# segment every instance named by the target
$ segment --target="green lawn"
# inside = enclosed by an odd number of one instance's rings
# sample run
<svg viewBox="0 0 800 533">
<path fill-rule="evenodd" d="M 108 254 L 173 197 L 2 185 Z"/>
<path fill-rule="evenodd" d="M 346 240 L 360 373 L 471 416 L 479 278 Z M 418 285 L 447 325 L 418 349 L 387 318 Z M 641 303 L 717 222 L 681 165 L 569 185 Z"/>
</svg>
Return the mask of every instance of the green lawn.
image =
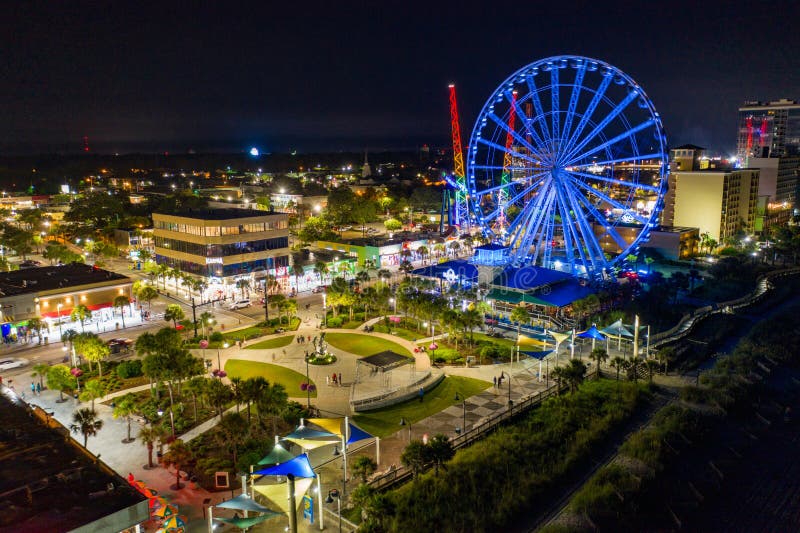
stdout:
<svg viewBox="0 0 800 533">
<path fill-rule="evenodd" d="M 391 435 L 401 429 L 400 422 L 401 417 L 408 423 L 412 424 L 437 413 L 456 403 L 455 396 L 457 391 L 461 397 L 468 398 L 492 386 L 489 382 L 472 378 L 448 376 L 433 390 L 425 393 L 423 402 L 419 402 L 416 398 L 401 404 L 357 415 L 354 418 L 355 423 L 364 430 L 375 436 L 384 437 Z"/>
<path fill-rule="evenodd" d="M 402 355 L 413 356 L 406 348 L 394 342 L 367 334 L 343 333 L 327 333 L 324 339 L 332 346 L 347 352 L 361 356 L 366 356 L 388 350 L 393 351 Z"/>
<path fill-rule="evenodd" d="M 290 344 L 294 338 L 294 335 L 288 335 L 275 338 L 259 342 L 255 344 L 246 346 L 245 349 L 270 349 L 281 348 Z"/>
<path fill-rule="evenodd" d="M 516 346 L 516 332 L 512 332 L 504 331 L 506 337 L 502 338 L 491 337 L 485 334 L 479 333 L 474 333 L 474 339 L 476 342 L 480 340 L 485 341 L 489 341 L 499 345 L 507 348 L 511 348 Z"/>
<path fill-rule="evenodd" d="M 223 333 L 223 337 L 228 341 L 237 341 L 241 339 L 246 339 L 255 338 L 265 334 L 262 332 L 263 328 L 252 326 L 248 327 L 229 332 Z"/>
<path fill-rule="evenodd" d="M 229 378 L 236 377 L 240 377 L 244 379 L 260 376 L 265 378 L 271 383 L 275 383 L 283 385 L 290 397 L 303 397 L 307 394 L 299 388 L 301 383 L 305 382 L 305 375 L 284 367 L 278 365 L 234 359 L 229 359 L 225 365 L 225 370 Z M 310 393 L 312 398 L 317 396 L 316 389 Z M 314 384 L 313 379 L 310 383 Z"/>
<path fill-rule="evenodd" d="M 376 332 L 389 333 L 397 336 L 406 340 L 414 342 L 418 339 L 426 337 L 424 335 L 411 330 L 399 327 L 388 327 L 382 324 L 375 324 L 374 328 Z"/>
</svg>

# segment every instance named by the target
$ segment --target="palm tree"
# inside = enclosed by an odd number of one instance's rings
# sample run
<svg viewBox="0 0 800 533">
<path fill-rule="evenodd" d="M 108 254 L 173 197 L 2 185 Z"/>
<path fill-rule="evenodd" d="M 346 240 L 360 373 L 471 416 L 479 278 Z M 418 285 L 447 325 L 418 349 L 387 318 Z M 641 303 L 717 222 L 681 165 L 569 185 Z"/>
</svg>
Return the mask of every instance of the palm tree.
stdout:
<svg viewBox="0 0 800 533">
<path fill-rule="evenodd" d="M 616 378 L 618 382 L 619 380 L 621 370 L 625 368 L 626 361 L 622 357 L 616 356 L 610 360 L 610 364 L 616 371 Z"/>
<path fill-rule="evenodd" d="M 652 359 L 644 361 L 645 368 L 647 369 L 649 382 L 652 384 L 654 374 L 658 369 L 660 365 L 658 361 Z"/>
<path fill-rule="evenodd" d="M 131 438 L 131 416 L 136 413 L 137 407 L 135 397 L 132 393 L 128 393 L 116 401 L 113 411 L 113 416 L 115 419 L 121 417 L 127 420 L 127 438 L 122 440 L 123 443 L 129 443 L 134 441 L 135 439 Z"/>
<path fill-rule="evenodd" d="M 245 279 L 240 279 L 236 281 L 236 288 L 240 289 L 242 298 L 243 300 L 245 297 L 245 290 L 249 293 L 250 288 L 250 284 L 249 280 Z"/>
<path fill-rule="evenodd" d="M 438 477 L 439 467 L 442 466 L 453 457 L 455 452 L 451 442 L 447 436 L 442 434 L 437 434 L 429 441 L 428 448 L 428 455 L 434 464 L 435 473 Z"/>
<path fill-rule="evenodd" d="M 76 320 L 80 322 L 82 331 L 85 331 L 84 325 L 86 320 L 91 317 L 92 312 L 88 307 L 82 304 L 79 304 L 75 306 L 70 314 L 70 319 L 75 322 Z"/>
<path fill-rule="evenodd" d="M 369 476 L 376 471 L 377 464 L 371 457 L 362 455 L 355 458 L 352 463 L 351 470 L 352 475 L 361 478 L 362 483 L 366 483 Z"/>
<path fill-rule="evenodd" d="M 210 326 L 214 321 L 214 317 L 212 313 L 207 311 L 205 311 L 199 316 L 199 320 L 201 324 L 203 333 L 203 337 L 207 338 L 207 325 L 210 330 Z"/>
<path fill-rule="evenodd" d="M 200 376 L 192 377 L 182 388 L 192 396 L 193 404 L 194 421 L 197 423 L 197 397 L 202 396 L 207 382 L 207 378 Z"/>
<path fill-rule="evenodd" d="M 600 374 L 600 365 L 608 359 L 608 354 L 604 348 L 600 347 L 597 347 L 590 353 L 589 358 L 596 362 L 596 369 L 595 378 L 599 380 Z"/>
<path fill-rule="evenodd" d="M 218 430 L 216 434 L 217 439 L 221 445 L 228 446 L 232 452 L 233 466 L 237 464 L 239 446 L 245 443 L 249 436 L 249 431 L 250 427 L 247 421 L 238 412 L 225 414 L 217 427 Z"/>
<path fill-rule="evenodd" d="M 423 262 L 429 253 L 428 247 L 424 246 L 420 246 L 416 249 L 416 253 L 422 258 Z"/>
<path fill-rule="evenodd" d="M 272 384 L 264 388 L 261 394 L 255 401 L 258 412 L 259 420 L 262 414 L 270 415 L 272 419 L 273 429 L 273 434 L 277 434 L 277 416 L 283 411 L 287 404 L 288 400 L 288 395 L 282 384 Z"/>
<path fill-rule="evenodd" d="M 329 271 L 327 263 L 319 259 L 314 265 L 313 272 L 319 276 L 320 285 L 323 280 L 323 276 L 328 275 Z"/>
<path fill-rule="evenodd" d="M 174 466 L 176 471 L 176 483 L 169 488 L 176 491 L 185 487 L 180 482 L 181 467 L 185 466 L 193 460 L 193 454 L 191 448 L 180 439 L 171 442 L 168 452 L 163 457 L 165 466 Z"/>
<path fill-rule="evenodd" d="M 83 435 L 84 440 L 83 447 L 86 448 L 89 436 L 95 436 L 103 426 L 103 421 L 97 418 L 97 414 L 92 409 L 86 408 L 81 408 L 74 412 L 72 419 L 73 422 L 70 426 L 70 430 L 74 433 L 79 433 Z"/>
<path fill-rule="evenodd" d="M 146 446 L 148 451 L 148 463 L 147 468 L 155 468 L 152 459 L 152 454 L 155 443 L 159 441 L 162 436 L 165 432 L 163 426 L 154 426 L 146 426 L 141 429 L 139 433 L 138 438 L 142 444 Z"/>
<path fill-rule="evenodd" d="M 38 339 L 38 343 L 41 344 L 42 342 L 42 338 L 41 331 L 46 328 L 46 323 L 41 319 L 37 317 L 33 317 L 28 320 L 28 327 L 30 331 L 35 331 L 37 335 Z"/>
<path fill-rule="evenodd" d="M 151 309 L 151 302 L 158 297 L 158 291 L 153 287 L 149 285 L 144 285 L 146 286 L 141 287 L 137 293 L 137 298 L 141 301 L 145 301 L 148 305 L 148 309 Z"/>
<path fill-rule="evenodd" d="M 383 280 L 387 281 L 391 279 L 392 275 L 391 271 L 387 269 L 379 269 L 377 273 L 378 277 Z"/>
<path fill-rule="evenodd" d="M 177 322 L 184 319 L 185 315 L 180 305 L 176 304 L 171 304 L 167 306 L 164 315 L 164 321 L 172 321 L 175 328 L 177 328 Z"/>
<path fill-rule="evenodd" d="M 513 310 L 509 318 L 511 322 L 517 324 L 517 337 L 519 340 L 521 325 L 524 321 L 526 323 L 530 321 L 530 316 L 526 308 L 522 306 L 516 306 Z"/>
<path fill-rule="evenodd" d="M 365 270 L 364 270 L 357 272 L 356 278 L 359 282 L 364 283 L 368 282 L 371 278 L 369 272 Z"/>
<path fill-rule="evenodd" d="M 246 405 L 248 424 L 251 422 L 251 404 L 256 401 L 269 386 L 269 382 L 264 377 L 256 376 L 257 377 L 250 378 L 244 381 L 241 386 L 242 398 Z"/>
<path fill-rule="evenodd" d="M 402 453 L 400 459 L 403 465 L 411 469 L 412 473 L 414 476 L 418 475 L 429 461 L 428 456 L 428 447 L 419 440 L 412 440 L 405 448 Z"/>
<path fill-rule="evenodd" d="M 122 295 L 118 295 L 120 296 L 115 297 L 113 301 L 113 306 L 115 309 L 119 307 L 120 311 L 123 328 L 125 328 L 124 313 L 124 308 L 130 305 L 130 300 L 128 296 Z"/>
<path fill-rule="evenodd" d="M 32 371 L 33 369 L 32 376 L 39 378 L 39 384 L 41 388 L 44 388 L 44 379 L 47 375 L 47 372 L 50 367 L 47 363 L 38 363 L 33 366 Z"/>
<path fill-rule="evenodd" d="M 86 382 L 79 398 L 83 402 L 91 401 L 91 410 L 95 413 L 95 400 L 103 397 L 106 392 L 106 386 L 98 379 L 93 379 Z"/>
<path fill-rule="evenodd" d="M 169 275 L 171 268 L 166 264 L 161 263 L 155 267 L 155 273 L 157 277 L 161 277 L 164 290 L 166 290 L 166 280 Z"/>
</svg>

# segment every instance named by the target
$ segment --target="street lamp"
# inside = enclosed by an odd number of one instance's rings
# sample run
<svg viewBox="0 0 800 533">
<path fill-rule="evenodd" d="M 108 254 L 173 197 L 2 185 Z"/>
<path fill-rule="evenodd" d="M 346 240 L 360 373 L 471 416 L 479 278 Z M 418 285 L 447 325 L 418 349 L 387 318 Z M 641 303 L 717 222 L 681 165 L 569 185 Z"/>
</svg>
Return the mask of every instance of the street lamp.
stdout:
<svg viewBox="0 0 800 533">
<path fill-rule="evenodd" d="M 338 529 L 340 533 L 342 532 L 341 523 L 342 518 L 341 513 L 341 497 L 340 493 L 338 489 L 330 489 L 326 498 L 325 503 L 332 504 L 335 498 L 337 502 L 338 525 Z"/>
<path fill-rule="evenodd" d="M 63 343 L 62 333 L 61 314 L 61 309 L 64 305 L 62 303 L 58 303 L 57 306 L 57 316 L 59 328 L 59 335 Z"/>
<path fill-rule="evenodd" d="M 175 434 L 174 417 L 172 409 L 172 407 L 169 412 L 170 417 L 171 429 L 173 439 L 176 435 Z M 161 417 L 163 416 L 164 412 L 161 408 L 157 412 L 158 416 Z"/>
<path fill-rule="evenodd" d="M 220 349 L 219 346 L 217 350 L 218 354 L 218 370 L 221 371 L 222 369 L 221 364 L 220 353 Z M 226 341 L 223 345 L 223 349 L 227 349 L 229 346 L 229 345 Z"/>
<path fill-rule="evenodd" d="M 511 377 L 510 373 L 503 371 L 501 371 L 501 377 L 505 374 L 508 378 L 508 403 L 509 409 L 513 404 L 513 402 L 511 398 Z"/>
<path fill-rule="evenodd" d="M 459 393 L 456 392 L 454 400 L 457 402 L 462 401 L 463 414 L 462 419 L 462 429 L 461 427 L 462 434 L 466 432 L 466 397 L 461 398 Z"/>
<path fill-rule="evenodd" d="M 307 402 L 307 407 L 310 411 L 310 388 L 309 367 L 309 363 L 310 357 L 308 352 L 306 349 L 304 358 L 306 365 L 306 380 Z"/>
<path fill-rule="evenodd" d="M 396 299 L 394 298 L 390 298 L 389 301 L 389 303 L 393 305 L 393 313 L 396 314 L 397 312 Z"/>
</svg>

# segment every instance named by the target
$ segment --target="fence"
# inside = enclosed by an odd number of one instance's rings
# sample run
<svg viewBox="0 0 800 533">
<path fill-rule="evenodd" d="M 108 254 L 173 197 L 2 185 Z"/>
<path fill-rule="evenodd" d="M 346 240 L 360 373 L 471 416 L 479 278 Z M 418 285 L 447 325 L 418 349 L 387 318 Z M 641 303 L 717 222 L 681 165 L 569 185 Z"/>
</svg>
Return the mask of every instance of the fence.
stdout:
<svg viewBox="0 0 800 533">
<path fill-rule="evenodd" d="M 522 398 L 504 409 L 486 417 L 471 429 L 449 439 L 455 450 L 471 445 L 502 424 L 528 411 L 548 398 L 557 394 L 564 387 L 554 384 L 546 389 Z M 412 479 L 413 472 L 403 465 L 393 470 L 373 479 L 369 484 L 373 489 L 384 490 Z"/>
<path fill-rule="evenodd" d="M 432 377 L 432 371 L 426 371 L 422 378 L 416 380 L 412 383 L 383 393 L 379 395 L 361 399 L 353 399 L 352 396 L 355 387 L 351 388 L 351 398 L 350 403 L 351 409 L 355 412 L 360 412 L 372 410 L 402 402 L 413 398 L 417 395 L 420 385 L 426 391 L 430 390 L 440 382 L 444 377 L 443 372 Z"/>
</svg>

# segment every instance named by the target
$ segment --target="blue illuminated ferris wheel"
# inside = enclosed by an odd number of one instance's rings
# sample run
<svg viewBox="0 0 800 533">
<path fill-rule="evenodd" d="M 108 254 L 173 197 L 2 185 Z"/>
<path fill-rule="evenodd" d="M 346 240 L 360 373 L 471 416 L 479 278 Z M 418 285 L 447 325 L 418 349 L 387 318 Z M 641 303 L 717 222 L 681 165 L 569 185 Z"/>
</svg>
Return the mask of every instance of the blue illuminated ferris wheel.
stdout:
<svg viewBox="0 0 800 533">
<path fill-rule="evenodd" d="M 486 237 L 504 247 L 508 262 L 518 266 L 537 265 L 591 278 L 602 277 L 616 264 L 635 252 L 658 221 L 667 185 L 667 141 L 659 115 L 641 87 L 625 73 L 602 61 L 576 56 L 557 56 L 534 62 L 511 75 L 494 92 L 481 111 L 472 132 L 467 157 L 467 185 L 471 208 Z"/>
</svg>

